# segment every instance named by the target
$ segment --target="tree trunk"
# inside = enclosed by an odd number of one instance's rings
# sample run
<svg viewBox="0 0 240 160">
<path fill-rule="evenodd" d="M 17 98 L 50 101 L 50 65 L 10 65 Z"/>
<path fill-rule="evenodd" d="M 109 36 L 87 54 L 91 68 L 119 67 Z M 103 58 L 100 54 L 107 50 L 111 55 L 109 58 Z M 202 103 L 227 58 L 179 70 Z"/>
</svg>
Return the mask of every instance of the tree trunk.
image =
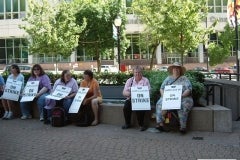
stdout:
<svg viewBox="0 0 240 160">
<path fill-rule="evenodd" d="M 181 58 L 181 64 L 183 67 L 183 62 L 184 48 L 182 47 L 183 41 L 183 37 L 184 39 L 183 34 L 181 31 L 180 37 L 181 51 L 180 50 Z"/>
<path fill-rule="evenodd" d="M 156 51 L 159 44 L 160 43 L 158 43 L 154 45 L 154 49 L 153 50 L 151 59 L 150 64 L 150 70 L 152 70 L 153 66 L 153 62 L 156 55 Z"/>
<path fill-rule="evenodd" d="M 98 43 L 97 41 L 96 48 L 97 58 L 96 56 L 97 60 L 97 68 L 99 74 L 101 71 L 101 63 L 99 51 Z"/>
</svg>

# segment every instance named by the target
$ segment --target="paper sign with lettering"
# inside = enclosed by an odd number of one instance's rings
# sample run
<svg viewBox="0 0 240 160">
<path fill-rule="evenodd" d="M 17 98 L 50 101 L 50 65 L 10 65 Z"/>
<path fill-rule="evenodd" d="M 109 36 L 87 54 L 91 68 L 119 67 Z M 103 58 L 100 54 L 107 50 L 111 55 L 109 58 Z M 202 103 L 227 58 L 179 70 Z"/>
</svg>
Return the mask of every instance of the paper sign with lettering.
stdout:
<svg viewBox="0 0 240 160">
<path fill-rule="evenodd" d="M 6 83 L 6 84 L 3 95 L 2 96 L 3 99 L 13 100 L 14 101 L 18 101 L 19 98 L 22 85 L 22 82 L 21 81 L 17 81 L 12 79 L 8 79 Z"/>
<path fill-rule="evenodd" d="M 182 85 L 167 85 L 169 86 L 165 86 L 164 91 L 162 105 L 162 110 L 167 110 L 180 109 L 181 107 L 181 101 L 182 89 Z"/>
<path fill-rule="evenodd" d="M 78 113 L 80 107 L 82 102 L 86 95 L 89 89 L 89 88 L 80 87 L 78 90 L 78 91 L 70 107 L 69 112 L 70 113 Z"/>
<path fill-rule="evenodd" d="M 151 109 L 150 102 L 149 90 L 148 86 L 139 86 L 137 87 L 131 87 L 131 96 L 132 110 L 149 110 Z"/>
<path fill-rule="evenodd" d="M 35 97 L 38 91 L 39 83 L 39 81 L 28 81 L 25 87 L 22 96 L 23 94 L 21 101 L 19 102 L 22 102 L 33 101 L 33 100 Z"/>
<path fill-rule="evenodd" d="M 66 87 L 61 85 L 58 85 L 53 92 L 53 93 L 45 97 L 47 98 L 56 100 L 60 100 L 67 96 L 68 96 L 71 91 L 71 88 L 70 87 Z"/>
</svg>

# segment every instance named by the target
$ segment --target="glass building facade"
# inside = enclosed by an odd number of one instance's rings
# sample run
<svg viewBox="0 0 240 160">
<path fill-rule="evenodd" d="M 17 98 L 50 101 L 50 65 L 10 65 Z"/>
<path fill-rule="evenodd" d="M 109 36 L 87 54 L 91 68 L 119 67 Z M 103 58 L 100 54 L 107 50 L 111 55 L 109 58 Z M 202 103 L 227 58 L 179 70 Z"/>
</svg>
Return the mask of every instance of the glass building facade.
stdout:
<svg viewBox="0 0 240 160">
<path fill-rule="evenodd" d="M 19 63 L 28 63 L 28 47 L 27 40 L 23 38 L 23 36 L 14 35 L 10 36 L 2 36 L 0 33 L 0 63 L 12 63 L 10 62 Z M 15 20 L 20 20 L 25 17 L 26 13 L 27 4 L 27 0 L 0 0 L 0 29 L 12 28 L 12 26 L 15 22 Z M 132 60 L 143 59 L 147 59 L 151 58 L 151 52 L 150 48 L 147 44 L 141 43 L 145 41 L 141 36 L 141 31 L 139 32 L 132 31 L 127 33 L 127 38 L 130 42 L 125 55 L 121 57 L 121 59 Z M 209 12 L 215 15 L 225 15 L 227 11 L 227 0 L 208 0 Z M 133 0 L 126 0 L 125 2 L 127 14 L 128 20 L 127 18 L 126 28 L 132 25 L 134 30 L 134 26 L 142 26 L 141 22 L 133 12 L 131 7 Z M 78 47 L 76 50 L 75 61 L 92 61 L 96 59 L 95 57 L 89 55 L 87 51 L 83 48 Z M 55 61 L 56 57 L 48 57 L 44 54 L 40 54 L 32 57 L 32 63 L 47 63 Z M 161 45 L 161 51 L 162 53 L 163 63 L 170 63 L 175 60 L 179 58 L 177 54 L 167 54 L 168 51 Z M 197 49 L 188 53 L 188 57 L 193 58 L 198 56 L 198 49 Z M 58 59 L 62 62 L 71 62 L 71 57 L 66 58 L 59 56 Z M 218 41 L 217 35 L 219 34 L 215 34 L 210 36 L 211 41 Z M 102 55 L 102 59 L 113 60 L 114 56 L 104 57 Z M 209 24 L 211 20 L 211 16 L 209 17 Z M 204 47 L 204 52 L 206 52 L 206 47 Z M 13 24 L 9 24 L 12 20 Z"/>
</svg>

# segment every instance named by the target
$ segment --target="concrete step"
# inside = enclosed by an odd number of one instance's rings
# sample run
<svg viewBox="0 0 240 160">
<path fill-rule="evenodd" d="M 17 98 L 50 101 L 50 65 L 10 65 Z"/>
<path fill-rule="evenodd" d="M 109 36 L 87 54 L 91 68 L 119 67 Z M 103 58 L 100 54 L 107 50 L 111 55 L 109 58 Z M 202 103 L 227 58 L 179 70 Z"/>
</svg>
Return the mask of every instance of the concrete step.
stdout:
<svg viewBox="0 0 240 160">
<path fill-rule="evenodd" d="M 196 131 L 220 132 L 232 132 L 232 123 L 231 110 L 225 107 L 217 105 L 210 105 L 212 106 L 200 107 L 193 107 L 193 108 L 189 114 L 188 122 L 187 126 L 189 130 Z M 119 125 L 120 126 L 124 124 L 123 108 L 123 104 L 105 103 L 103 103 L 102 105 L 101 103 L 100 122 L 102 123 L 115 125 Z M 145 116 L 145 124 L 150 127 L 154 127 L 156 124 L 155 118 L 154 120 L 153 116 L 154 112 L 155 114 L 155 110 L 153 107 L 152 110 L 147 112 Z M 136 116 L 133 112 L 132 121 L 133 126 L 137 126 L 137 123 Z"/>
</svg>

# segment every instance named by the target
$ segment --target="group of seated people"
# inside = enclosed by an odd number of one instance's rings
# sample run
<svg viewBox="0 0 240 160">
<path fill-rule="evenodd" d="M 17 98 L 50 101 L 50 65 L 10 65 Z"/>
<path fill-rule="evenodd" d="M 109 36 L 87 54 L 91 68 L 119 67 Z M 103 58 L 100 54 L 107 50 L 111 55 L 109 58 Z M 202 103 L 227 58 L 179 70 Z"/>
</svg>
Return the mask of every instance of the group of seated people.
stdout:
<svg viewBox="0 0 240 160">
<path fill-rule="evenodd" d="M 33 101 L 20 102 L 20 107 L 22 115 L 21 118 L 23 120 L 27 119 L 31 119 L 32 117 L 31 113 L 33 104 L 31 103 L 36 103 L 38 107 L 39 113 L 40 121 L 44 121 L 43 109 L 47 106 L 50 100 L 45 97 L 52 93 L 56 88 L 59 85 L 71 88 L 70 94 L 60 100 L 52 100 L 51 104 L 55 105 L 51 107 L 62 106 L 65 110 L 66 114 L 68 111 L 78 90 L 79 86 L 78 85 L 76 80 L 71 76 L 71 71 L 67 70 L 62 71 L 61 78 L 57 79 L 52 88 L 50 79 L 43 69 L 40 64 L 35 64 L 32 68 L 30 77 L 27 81 L 39 81 L 38 91 Z M 98 82 L 93 76 L 93 72 L 87 69 L 84 73 L 84 78 L 81 83 L 80 87 L 85 87 L 89 88 L 88 92 L 83 101 L 82 104 L 91 106 L 94 114 L 94 120 L 91 125 L 98 125 L 98 104 L 102 102 L 102 98 Z M 24 87 L 24 76 L 20 72 L 18 65 L 13 64 L 11 67 L 11 73 L 6 80 L 11 79 L 22 82 L 21 92 L 22 94 Z M 4 98 L 2 98 L 2 105 L 5 111 L 2 119 L 12 119 L 13 115 L 12 108 L 13 110 L 14 101 Z M 4 90 L 5 83 L 3 78 L 1 76 L 0 80 L 1 90 L 1 94 L 3 94 Z M 21 93 L 20 97 L 21 99 Z"/>
<path fill-rule="evenodd" d="M 20 107 L 22 115 L 21 118 L 23 120 L 32 118 L 31 111 L 33 102 L 37 104 L 39 112 L 40 121 L 44 121 L 43 111 L 49 101 L 46 96 L 52 93 L 56 88 L 59 85 L 65 86 L 71 88 L 70 92 L 67 96 L 60 100 L 52 100 L 52 106 L 49 111 L 48 116 L 51 117 L 51 109 L 56 106 L 60 106 L 64 108 L 67 114 L 72 103 L 74 98 L 77 93 L 79 87 L 85 87 L 89 89 L 85 97 L 82 102 L 82 105 L 87 105 L 91 106 L 94 115 L 94 119 L 91 125 L 97 125 L 99 121 L 98 113 L 99 105 L 102 101 L 102 96 L 99 85 L 98 81 L 93 77 L 93 72 L 90 70 L 85 70 L 83 75 L 83 79 L 80 83 L 80 86 L 78 86 L 77 81 L 71 76 L 71 72 L 67 70 L 62 71 L 61 77 L 55 81 L 53 87 L 51 86 L 51 82 L 48 76 L 43 69 L 40 64 L 35 64 L 32 68 L 30 77 L 27 81 L 39 81 L 38 91 L 33 101 L 25 102 L 20 102 Z M 169 76 L 165 79 L 160 88 L 161 96 L 156 105 L 156 129 L 161 131 L 165 131 L 164 123 L 166 112 L 165 110 L 162 110 L 162 99 L 164 91 L 164 87 L 168 85 L 182 85 L 181 109 L 177 110 L 180 123 L 180 127 L 179 129 L 181 133 L 186 133 L 186 125 L 188 114 L 191 109 L 193 105 L 193 100 L 191 96 L 192 86 L 189 80 L 184 76 L 185 68 L 178 63 L 175 63 L 168 68 Z M 142 75 L 142 67 L 136 65 L 133 70 L 133 76 L 127 80 L 122 93 L 126 100 L 124 104 L 123 112 L 125 120 L 125 123 L 122 127 L 122 129 L 127 129 L 131 127 L 131 116 L 132 112 L 131 95 L 131 87 L 147 86 L 150 92 L 151 88 L 150 83 L 148 79 Z M 2 119 L 13 119 L 13 101 L 6 98 L 2 98 L 2 105 L 5 111 Z M 11 73 L 7 78 L 23 82 L 22 83 L 21 92 L 22 94 L 24 87 L 24 76 L 20 72 L 18 65 L 14 64 L 11 67 Z M 141 132 L 147 129 L 144 123 L 145 110 L 137 110 L 136 113 L 139 127 Z M 2 95 L 4 91 L 5 84 L 4 80 L 0 75 L 0 94 Z"/>
</svg>

